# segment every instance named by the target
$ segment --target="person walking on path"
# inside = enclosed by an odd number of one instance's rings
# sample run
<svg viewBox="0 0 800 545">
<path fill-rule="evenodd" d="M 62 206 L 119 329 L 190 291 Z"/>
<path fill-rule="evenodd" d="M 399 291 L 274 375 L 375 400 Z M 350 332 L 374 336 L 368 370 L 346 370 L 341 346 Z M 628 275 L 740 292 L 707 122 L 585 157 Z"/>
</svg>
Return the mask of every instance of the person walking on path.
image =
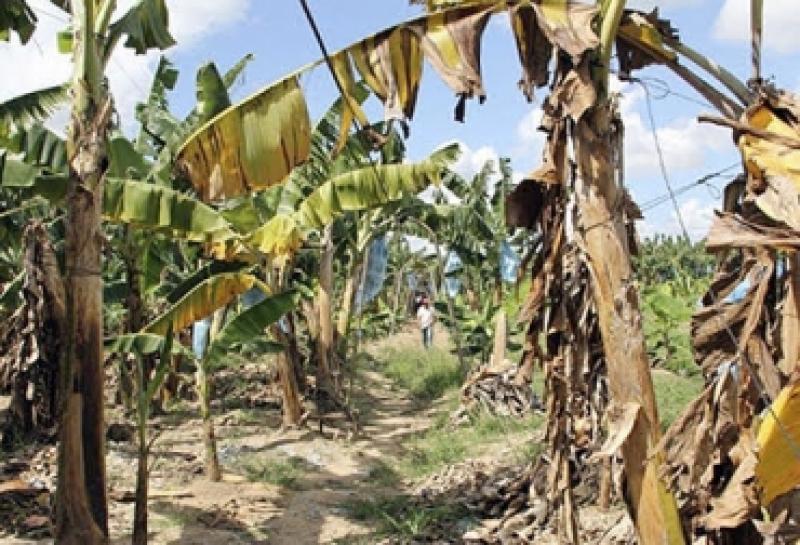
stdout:
<svg viewBox="0 0 800 545">
<path fill-rule="evenodd" d="M 433 334 L 434 312 L 427 297 L 424 297 L 417 311 L 417 319 L 422 335 L 423 346 L 427 349 L 432 345 Z"/>
</svg>

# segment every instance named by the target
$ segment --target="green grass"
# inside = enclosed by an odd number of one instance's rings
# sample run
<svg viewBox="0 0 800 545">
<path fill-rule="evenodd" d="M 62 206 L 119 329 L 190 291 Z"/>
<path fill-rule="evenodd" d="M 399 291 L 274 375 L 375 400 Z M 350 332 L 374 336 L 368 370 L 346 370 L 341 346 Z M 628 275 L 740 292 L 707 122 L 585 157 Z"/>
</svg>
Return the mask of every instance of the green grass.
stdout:
<svg viewBox="0 0 800 545">
<path fill-rule="evenodd" d="M 433 507 L 420 505 L 407 496 L 393 496 L 370 499 L 357 499 L 344 506 L 355 520 L 373 523 L 377 527 L 375 532 L 377 536 L 393 536 L 401 538 L 403 542 L 425 536 L 426 531 L 443 525 L 454 524 L 470 516 L 464 506 L 454 505 L 438 505 Z"/>
<path fill-rule="evenodd" d="M 306 463 L 302 458 L 292 457 L 286 459 L 264 458 L 262 454 L 259 458 L 253 458 L 246 460 L 242 463 L 242 468 L 248 480 L 252 482 L 263 482 L 288 488 L 297 489 L 299 480 L 306 469 Z"/>
<path fill-rule="evenodd" d="M 385 358 L 386 363 L 381 371 L 403 388 L 409 391 L 415 399 L 423 401 L 431 401 L 442 397 L 448 390 L 460 387 L 464 378 L 455 356 L 444 350 L 437 348 L 426 350 L 416 347 L 406 347 L 399 348 L 390 348 L 386 351 Z"/>
<path fill-rule="evenodd" d="M 699 376 L 682 376 L 669 372 L 656 370 L 653 374 L 653 381 L 662 429 L 667 429 L 701 391 L 703 387 L 703 379 Z"/>
<path fill-rule="evenodd" d="M 440 419 L 432 428 L 409 441 L 408 451 L 398 463 L 398 472 L 405 477 L 416 478 L 433 473 L 448 465 L 460 462 L 468 458 L 478 456 L 489 448 L 502 448 L 503 444 L 519 450 L 518 457 L 525 456 L 525 451 L 532 448 L 522 440 L 514 441 L 515 438 L 519 439 L 527 437 L 542 424 L 544 418 L 535 414 L 522 419 L 494 416 L 486 414 L 478 414 L 469 425 L 452 428 L 446 424 L 447 419 Z"/>
</svg>

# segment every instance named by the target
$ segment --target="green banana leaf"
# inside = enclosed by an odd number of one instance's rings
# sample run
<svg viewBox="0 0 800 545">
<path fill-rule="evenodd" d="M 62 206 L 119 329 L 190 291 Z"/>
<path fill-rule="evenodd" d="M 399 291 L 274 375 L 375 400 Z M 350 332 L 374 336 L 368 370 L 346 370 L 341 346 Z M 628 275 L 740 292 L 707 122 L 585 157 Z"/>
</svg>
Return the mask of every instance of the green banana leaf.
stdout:
<svg viewBox="0 0 800 545">
<path fill-rule="evenodd" d="M 230 107 L 231 103 L 227 88 L 217 67 L 212 61 L 202 66 L 201 66 L 197 73 L 196 91 L 197 95 L 197 104 L 195 110 L 198 115 L 197 121 L 200 123 L 206 123 L 221 112 Z"/>
<path fill-rule="evenodd" d="M 167 337 L 161 335 L 149 333 L 136 333 L 117 336 L 105 339 L 104 344 L 105 353 L 130 353 L 142 356 L 165 353 Z M 179 343 L 172 343 L 170 352 L 174 355 L 179 355 L 194 358 L 193 352 Z"/>
<path fill-rule="evenodd" d="M 69 101 L 68 84 L 62 84 L 19 95 L 0 104 L 0 124 L 25 126 L 48 119 L 58 108 L 65 105 Z"/>
<path fill-rule="evenodd" d="M 225 73 L 222 79 L 224 84 L 227 89 L 230 89 L 244 72 L 245 69 L 250 62 L 254 60 L 255 56 L 251 53 L 248 53 L 239 61 Z"/>
<path fill-rule="evenodd" d="M 253 287 L 262 285 L 254 276 L 244 273 L 224 273 L 212 277 L 200 283 L 180 299 L 164 313 L 153 321 L 143 329 L 144 332 L 164 334 L 171 323 L 178 332 L 193 323 L 208 316 L 216 310 L 228 304 L 240 295 Z"/>
<path fill-rule="evenodd" d="M 204 203 L 177 191 L 162 186 L 118 178 L 107 178 L 104 194 L 104 215 L 109 221 L 129 224 L 135 226 L 164 232 L 172 236 L 198 242 L 212 242 L 218 240 L 235 238 L 235 234 L 220 213 Z"/>
<path fill-rule="evenodd" d="M 212 342 L 206 357 L 209 362 L 219 362 L 226 352 L 235 344 L 250 342 L 263 336 L 267 327 L 275 323 L 284 315 L 296 307 L 300 298 L 299 294 L 293 290 L 272 296 L 242 312 L 229 321 Z M 276 343 L 275 348 L 282 349 L 281 345 Z"/>
<path fill-rule="evenodd" d="M 307 199 L 300 204 L 297 214 L 299 224 L 306 229 L 321 229 L 344 212 L 371 209 L 419 192 L 431 184 L 438 184 L 443 167 L 457 158 L 459 149 L 455 144 L 434 152 L 429 159 L 417 164 L 384 165 L 363 168 L 336 176 L 316 189 Z"/>
<path fill-rule="evenodd" d="M 164 50 L 176 44 L 169 31 L 169 17 L 168 10 L 165 0 L 139 0 L 131 9 L 110 27 L 109 43 L 115 43 L 123 37 L 127 37 L 124 46 L 132 49 L 138 54 L 144 54 L 151 49 L 157 49 Z M 106 55 L 112 53 L 107 51 Z"/>
<path fill-rule="evenodd" d="M 61 138 L 41 125 L 37 124 L 27 128 L 16 126 L 7 134 L 0 135 L 0 148 L 15 155 L 17 159 L 31 165 L 43 169 L 48 173 L 66 173 L 68 168 L 66 145 Z"/>
<path fill-rule="evenodd" d="M 23 44 L 27 43 L 34 33 L 37 21 L 37 17 L 33 11 L 24 0 L 4 0 L 0 5 L 0 41 L 9 41 L 10 37 L 12 31 L 16 33 Z"/>
</svg>

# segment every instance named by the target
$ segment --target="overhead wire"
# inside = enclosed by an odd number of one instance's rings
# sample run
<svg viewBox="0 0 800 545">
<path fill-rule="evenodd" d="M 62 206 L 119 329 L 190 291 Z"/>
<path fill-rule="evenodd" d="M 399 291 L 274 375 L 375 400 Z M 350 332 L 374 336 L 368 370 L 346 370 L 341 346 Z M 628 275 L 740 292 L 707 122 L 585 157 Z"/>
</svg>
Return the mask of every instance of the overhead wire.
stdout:
<svg viewBox="0 0 800 545">
<path fill-rule="evenodd" d="M 632 77 L 631 81 L 639 83 L 645 92 L 646 104 L 646 108 L 649 120 L 662 177 L 674 209 L 676 217 L 684 237 L 687 241 L 690 240 L 688 230 L 682 216 L 679 205 L 670 180 L 658 132 L 652 105 L 652 99 L 650 93 L 650 89 L 640 80 Z"/>
</svg>

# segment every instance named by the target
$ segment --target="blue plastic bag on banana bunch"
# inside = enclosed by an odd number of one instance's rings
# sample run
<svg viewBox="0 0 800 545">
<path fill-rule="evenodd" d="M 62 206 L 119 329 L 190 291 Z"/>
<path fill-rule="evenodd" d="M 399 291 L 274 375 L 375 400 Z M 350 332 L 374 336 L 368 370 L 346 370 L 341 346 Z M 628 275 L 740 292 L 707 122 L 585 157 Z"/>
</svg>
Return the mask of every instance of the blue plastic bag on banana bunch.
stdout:
<svg viewBox="0 0 800 545">
<path fill-rule="evenodd" d="M 380 293 L 386 278 L 389 253 L 386 236 L 384 235 L 373 240 L 369 247 L 363 280 L 356 294 L 356 313 L 361 312 L 362 308 L 376 297 Z"/>
<path fill-rule="evenodd" d="M 462 262 L 459 256 L 454 252 L 450 252 L 448 255 L 445 266 L 445 290 L 448 297 L 453 298 L 459 293 L 462 283 L 460 278 L 450 274 L 459 271 L 462 267 Z"/>
<path fill-rule="evenodd" d="M 505 282 L 514 283 L 517 279 L 517 272 L 522 260 L 507 241 L 503 241 L 501 245 L 501 255 L 500 264 L 501 276 Z"/>
</svg>

